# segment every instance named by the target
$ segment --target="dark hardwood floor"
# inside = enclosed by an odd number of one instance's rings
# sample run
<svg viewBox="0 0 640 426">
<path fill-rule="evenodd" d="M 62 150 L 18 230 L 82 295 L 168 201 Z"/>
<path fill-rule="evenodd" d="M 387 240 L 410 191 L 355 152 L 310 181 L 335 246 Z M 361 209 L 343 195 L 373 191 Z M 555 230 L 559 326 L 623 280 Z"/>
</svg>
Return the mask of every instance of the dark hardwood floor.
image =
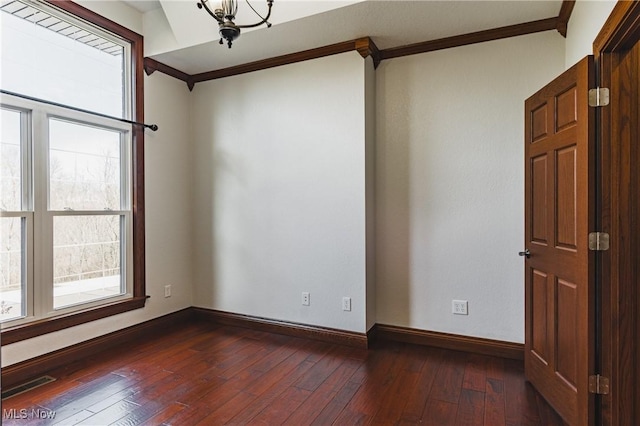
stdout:
<svg viewBox="0 0 640 426">
<path fill-rule="evenodd" d="M 246 329 L 193 323 L 180 330 L 168 331 L 166 335 L 115 349 L 92 359 L 50 372 L 56 381 L 3 400 L 3 425 L 75 424 L 92 425 L 208 425 L 212 424 L 313 425 L 397 424 L 454 425 L 562 425 L 561 420 L 525 380 L 521 362 L 401 343 L 382 342 L 369 351 Z M 33 418 L 54 413 L 54 420 Z"/>
</svg>

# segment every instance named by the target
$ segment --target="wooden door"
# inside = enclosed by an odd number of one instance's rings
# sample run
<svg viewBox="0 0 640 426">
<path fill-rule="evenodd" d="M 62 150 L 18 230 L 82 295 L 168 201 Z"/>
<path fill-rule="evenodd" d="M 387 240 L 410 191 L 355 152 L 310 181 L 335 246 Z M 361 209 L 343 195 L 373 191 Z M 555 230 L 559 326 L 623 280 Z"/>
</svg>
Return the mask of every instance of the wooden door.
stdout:
<svg viewBox="0 0 640 426">
<path fill-rule="evenodd" d="M 525 101 L 525 241 L 530 254 L 525 260 L 525 373 L 527 378 L 568 424 L 584 426 L 592 423 L 592 400 L 588 391 L 588 377 L 593 371 L 595 344 L 594 340 L 593 257 L 588 248 L 588 234 L 592 228 L 594 216 L 593 176 L 594 150 L 594 108 L 588 107 L 588 89 L 594 86 L 593 58 L 587 57 Z"/>
</svg>

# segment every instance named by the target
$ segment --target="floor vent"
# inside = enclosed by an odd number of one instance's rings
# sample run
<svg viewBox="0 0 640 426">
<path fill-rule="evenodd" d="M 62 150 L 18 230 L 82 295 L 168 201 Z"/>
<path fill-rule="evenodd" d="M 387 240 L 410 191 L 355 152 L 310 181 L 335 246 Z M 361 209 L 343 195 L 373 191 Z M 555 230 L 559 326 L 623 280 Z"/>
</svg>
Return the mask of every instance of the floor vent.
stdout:
<svg viewBox="0 0 640 426">
<path fill-rule="evenodd" d="M 3 400 L 23 393 L 56 380 L 56 379 L 50 376 L 42 376 L 42 377 L 35 379 L 23 384 L 7 390 L 2 392 L 1 397 Z"/>
</svg>

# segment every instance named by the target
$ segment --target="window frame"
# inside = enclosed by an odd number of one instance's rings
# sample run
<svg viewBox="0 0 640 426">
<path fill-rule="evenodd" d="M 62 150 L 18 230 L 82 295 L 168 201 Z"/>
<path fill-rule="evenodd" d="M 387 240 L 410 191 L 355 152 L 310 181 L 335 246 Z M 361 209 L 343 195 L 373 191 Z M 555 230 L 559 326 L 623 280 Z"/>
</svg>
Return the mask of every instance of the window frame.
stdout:
<svg viewBox="0 0 640 426">
<path fill-rule="evenodd" d="M 3 210 L 0 214 L 1 218 L 12 218 L 21 220 L 21 254 L 23 258 L 20 265 L 22 281 L 21 286 L 22 311 L 18 317 L 7 321 L 18 324 L 25 318 L 21 313 L 33 311 L 33 299 L 30 293 L 34 283 L 34 275 L 28 271 L 33 271 L 34 247 L 34 233 L 35 215 L 33 209 L 33 193 L 32 188 L 33 176 L 32 155 L 33 151 L 31 142 L 32 134 L 32 115 L 28 108 L 17 105 L 3 105 L 1 111 L 8 111 L 18 114 L 20 132 L 19 139 L 20 144 L 19 153 L 21 189 L 20 194 L 20 204 L 17 209 Z"/>
<path fill-rule="evenodd" d="M 1 346 L 6 345 L 115 315 L 144 307 L 147 299 L 145 281 L 145 213 L 144 178 L 144 129 L 140 126 L 131 126 L 131 170 L 130 179 L 131 189 L 132 241 L 133 251 L 132 262 L 133 272 L 132 297 L 103 304 L 48 318 L 44 318 L 27 323 L 3 328 L 1 332 Z M 143 37 L 136 33 L 69 0 L 44 0 L 47 4 L 116 35 L 130 43 L 131 62 L 132 106 L 132 120 L 144 123 Z"/>
</svg>

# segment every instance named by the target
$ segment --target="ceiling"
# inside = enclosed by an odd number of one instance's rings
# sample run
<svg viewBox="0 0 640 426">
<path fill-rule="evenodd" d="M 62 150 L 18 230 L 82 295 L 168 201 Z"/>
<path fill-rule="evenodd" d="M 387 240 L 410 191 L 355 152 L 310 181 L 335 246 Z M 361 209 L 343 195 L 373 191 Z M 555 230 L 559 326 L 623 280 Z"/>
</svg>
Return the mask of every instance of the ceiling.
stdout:
<svg viewBox="0 0 640 426">
<path fill-rule="evenodd" d="M 196 6 L 197 0 L 177 2 L 169 0 L 128 0 L 127 3 L 144 13 L 156 14 L 163 12 L 176 39 L 184 39 L 198 35 L 204 41 L 183 46 L 178 43 L 162 52 L 149 55 L 158 61 L 189 74 L 194 74 L 228 67 L 363 37 L 370 36 L 379 49 L 383 49 L 559 16 L 562 0 L 470 1 L 427 1 L 374 0 L 334 2 L 337 8 L 313 14 L 323 2 L 308 0 L 275 0 L 271 20 L 274 25 L 268 29 L 264 27 L 250 31 L 243 30 L 241 37 L 234 43 L 232 49 L 219 45 L 216 22 Z M 254 14 L 241 8 L 237 16 L 236 24 L 253 23 Z M 267 10 L 263 0 L 252 0 L 252 5 L 260 11 Z M 312 15 L 306 16 L 302 13 L 291 13 L 292 8 L 311 10 Z M 280 14 L 292 20 L 281 22 Z M 175 17 L 177 8 L 181 15 Z"/>
<path fill-rule="evenodd" d="M 128 0 L 123 2 L 126 3 L 143 13 L 153 10 L 161 8 L 161 3 L 157 0 Z"/>
</svg>

